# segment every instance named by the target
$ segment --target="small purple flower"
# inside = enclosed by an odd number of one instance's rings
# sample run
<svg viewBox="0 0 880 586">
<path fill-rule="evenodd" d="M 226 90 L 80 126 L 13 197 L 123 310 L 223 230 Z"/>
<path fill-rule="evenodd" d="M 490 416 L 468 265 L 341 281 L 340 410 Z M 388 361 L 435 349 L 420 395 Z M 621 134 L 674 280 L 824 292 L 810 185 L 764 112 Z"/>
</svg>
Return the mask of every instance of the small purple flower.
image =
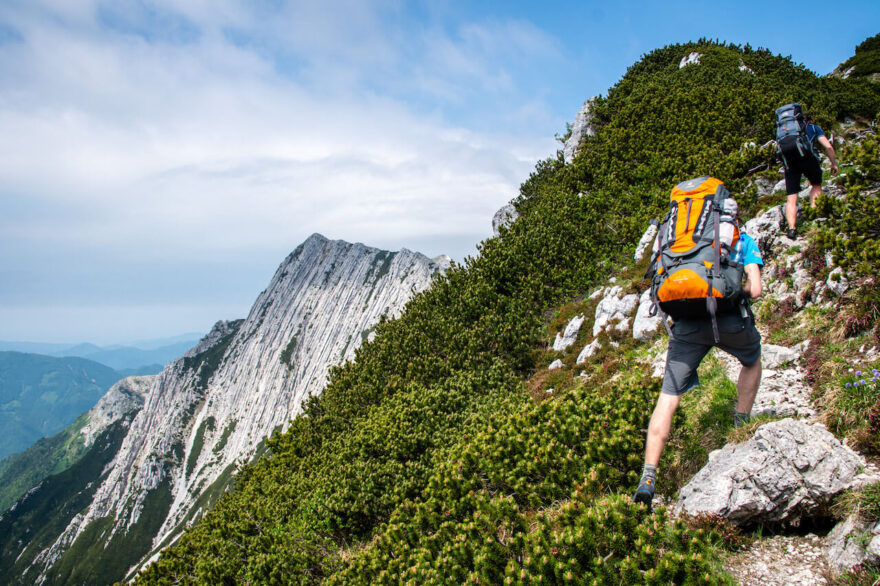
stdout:
<svg viewBox="0 0 880 586">
<path fill-rule="evenodd" d="M 858 377 L 860 377 L 862 374 L 863 373 L 859 370 L 855 372 L 855 376 Z"/>
<path fill-rule="evenodd" d="M 848 388 L 852 386 L 852 383 L 848 382 L 845 385 L 846 388 Z"/>
<path fill-rule="evenodd" d="M 867 384 L 865 380 L 863 378 L 860 382 L 861 385 L 865 385 Z"/>
</svg>

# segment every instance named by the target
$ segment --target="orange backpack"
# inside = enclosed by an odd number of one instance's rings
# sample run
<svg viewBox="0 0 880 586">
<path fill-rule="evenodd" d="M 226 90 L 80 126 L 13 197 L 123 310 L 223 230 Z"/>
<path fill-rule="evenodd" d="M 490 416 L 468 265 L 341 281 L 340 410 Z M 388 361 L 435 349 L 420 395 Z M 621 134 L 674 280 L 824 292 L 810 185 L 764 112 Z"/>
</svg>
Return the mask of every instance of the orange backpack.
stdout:
<svg viewBox="0 0 880 586">
<path fill-rule="evenodd" d="M 705 176 L 682 182 L 671 190 L 669 211 L 659 229 L 655 245 L 655 252 L 649 272 L 654 311 L 660 313 L 668 329 L 667 314 L 674 319 L 711 317 L 715 340 L 719 340 L 716 316 L 717 311 L 731 311 L 737 309 L 740 300 L 743 265 L 732 260 L 731 256 L 739 238 L 739 232 L 731 209 L 735 204 L 721 181 L 712 177 Z"/>
</svg>

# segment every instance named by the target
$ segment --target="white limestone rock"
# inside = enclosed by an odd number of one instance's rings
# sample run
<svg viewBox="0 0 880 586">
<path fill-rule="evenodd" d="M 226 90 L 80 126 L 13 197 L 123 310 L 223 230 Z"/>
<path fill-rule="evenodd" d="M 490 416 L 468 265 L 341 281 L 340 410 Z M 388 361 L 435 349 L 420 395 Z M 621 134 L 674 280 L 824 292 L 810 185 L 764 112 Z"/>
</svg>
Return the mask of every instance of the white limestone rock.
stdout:
<svg viewBox="0 0 880 586">
<path fill-rule="evenodd" d="M 594 355 L 601 349 L 601 345 L 598 340 L 593 340 L 590 344 L 586 345 L 582 351 L 579 354 L 576 360 L 576 364 L 579 365 L 584 364 L 588 359 Z"/>
<path fill-rule="evenodd" d="M 758 176 L 753 182 L 753 185 L 757 188 L 758 197 L 764 197 L 773 193 L 775 189 L 773 184 L 768 178 Z"/>
<path fill-rule="evenodd" d="M 681 59 L 679 66 L 680 69 L 688 65 L 696 64 L 700 64 L 700 59 L 702 56 L 702 54 L 697 52 L 692 52 Z"/>
<path fill-rule="evenodd" d="M 880 538 L 877 534 L 877 527 L 873 524 L 869 528 L 854 515 L 838 523 L 826 537 L 826 556 L 835 572 L 842 573 L 850 569 L 854 566 L 867 563 L 874 565 L 880 562 L 879 552 L 874 544 L 878 542 L 880 546 Z"/>
<path fill-rule="evenodd" d="M 780 206 L 775 206 L 761 215 L 745 223 L 744 231 L 754 239 L 760 250 L 763 255 L 768 255 L 771 251 L 775 240 L 780 231 L 780 227 L 783 217 Z"/>
<path fill-rule="evenodd" d="M 585 101 L 575 118 L 571 128 L 571 134 L 564 144 L 563 150 L 564 160 L 566 163 L 570 163 L 574 160 L 581 142 L 587 137 L 592 137 L 596 136 L 596 131 L 592 124 L 593 118 L 594 117 L 591 111 L 595 101 L 595 97 Z"/>
<path fill-rule="evenodd" d="M 642 294 L 639 300 L 639 304 L 633 324 L 632 334 L 635 339 L 640 340 L 648 340 L 658 331 L 662 324 L 660 314 L 652 316 L 650 314 L 652 303 L 650 295 L 650 290 L 646 290 Z"/>
<path fill-rule="evenodd" d="M 665 374 L 665 368 L 667 355 L 667 351 L 664 351 L 656 356 L 651 366 L 652 371 L 651 378 L 663 378 Z"/>
<path fill-rule="evenodd" d="M 826 281 L 826 285 L 836 296 L 841 296 L 849 289 L 849 282 L 842 267 L 837 267 L 831 271 Z"/>
<path fill-rule="evenodd" d="M 548 366 L 548 370 L 552 371 L 560 369 L 564 367 L 564 363 L 560 359 L 556 359 Z"/>
<path fill-rule="evenodd" d="M 762 425 L 750 440 L 742 444 L 728 444 L 682 489 L 676 508 L 692 515 L 707 513 L 720 515 L 739 525 L 779 522 L 796 523 L 828 505 L 833 497 L 849 488 L 865 464 L 863 458 L 841 443 L 820 424 L 809 425 L 791 418 Z"/>
<path fill-rule="evenodd" d="M 500 235 L 500 229 L 509 227 L 519 216 L 518 212 L 513 204 L 509 203 L 498 210 L 494 215 L 492 221 L 492 227 L 494 236 L 497 237 Z"/>
<path fill-rule="evenodd" d="M 451 267 L 453 260 L 447 255 L 444 254 L 433 257 L 431 260 L 437 267 L 440 272 L 445 272 Z"/>
<path fill-rule="evenodd" d="M 553 346 L 554 351 L 564 351 L 575 342 L 582 325 L 585 318 L 584 316 L 576 316 L 568 323 L 563 333 L 557 333 Z"/>
<path fill-rule="evenodd" d="M 133 376 L 124 378 L 113 385 L 88 413 L 86 425 L 80 430 L 85 446 L 90 446 L 96 437 L 108 427 L 133 411 L 141 408 L 155 378 L 155 374 L 148 376 Z"/>
<path fill-rule="evenodd" d="M 630 294 L 620 297 L 623 288 L 616 285 L 606 289 L 605 296 L 599 303 L 596 309 L 595 318 L 593 329 L 593 336 L 596 337 L 605 329 L 621 322 L 631 315 L 638 305 L 639 297 L 634 294 Z"/>
<path fill-rule="evenodd" d="M 650 224 L 638 242 L 634 255 L 634 259 L 637 263 L 643 260 L 646 252 L 650 250 L 658 231 L 658 227 L 654 224 Z"/>
<path fill-rule="evenodd" d="M 752 70 L 741 60 L 737 70 L 754 75 L 754 71 Z"/>
<path fill-rule="evenodd" d="M 767 415 L 778 417 L 813 417 L 816 413 L 811 400 L 812 390 L 804 381 L 805 374 L 800 362 L 804 347 L 789 348 L 770 344 L 762 344 L 762 377 L 751 412 L 752 416 Z M 730 355 L 718 349 L 713 349 L 714 355 L 720 360 L 728 378 L 733 381 L 737 381 L 741 368 L 740 363 Z"/>
<path fill-rule="evenodd" d="M 765 343 L 762 346 L 762 366 L 766 369 L 775 369 L 787 365 L 795 364 L 801 357 L 802 353 L 797 347 L 793 348 Z"/>
</svg>

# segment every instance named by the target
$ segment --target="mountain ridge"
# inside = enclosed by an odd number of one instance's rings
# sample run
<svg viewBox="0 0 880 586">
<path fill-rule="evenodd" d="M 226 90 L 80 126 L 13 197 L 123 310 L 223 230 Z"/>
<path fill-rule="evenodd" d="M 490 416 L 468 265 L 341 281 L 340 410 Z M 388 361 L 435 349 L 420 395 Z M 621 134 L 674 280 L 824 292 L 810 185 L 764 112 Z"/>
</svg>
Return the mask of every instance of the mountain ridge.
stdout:
<svg viewBox="0 0 880 586">
<path fill-rule="evenodd" d="M 83 568 L 82 551 L 95 552 L 85 564 L 105 564 L 117 581 L 150 550 L 169 541 L 206 506 L 225 491 L 231 471 L 254 456 L 274 429 L 285 429 L 305 399 L 320 391 L 329 366 L 352 358 L 382 316 L 395 316 L 415 292 L 424 288 L 445 269 L 419 253 L 404 250 L 392 252 L 312 235 L 283 260 L 267 288 L 259 294 L 247 318 L 230 322 L 219 321 L 203 339 L 154 378 L 143 405 L 133 417 L 112 464 L 94 490 L 89 506 L 76 516 L 48 548 L 25 555 L 35 564 L 24 572 L 33 579 L 54 581 L 102 580 L 91 566 Z"/>
</svg>

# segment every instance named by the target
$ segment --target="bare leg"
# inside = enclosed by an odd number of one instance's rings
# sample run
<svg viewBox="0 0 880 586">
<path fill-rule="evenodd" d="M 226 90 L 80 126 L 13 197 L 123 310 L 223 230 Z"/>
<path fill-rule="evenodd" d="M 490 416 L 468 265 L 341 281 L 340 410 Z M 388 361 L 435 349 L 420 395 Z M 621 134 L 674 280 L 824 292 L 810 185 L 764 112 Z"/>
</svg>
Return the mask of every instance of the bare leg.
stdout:
<svg viewBox="0 0 880 586">
<path fill-rule="evenodd" d="M 821 185 L 811 185 L 810 194 L 810 204 L 811 208 L 816 208 L 816 199 L 822 194 L 822 189 Z"/>
<path fill-rule="evenodd" d="M 738 395 L 736 407 L 736 411 L 740 413 L 750 413 L 752 408 L 761 379 L 762 371 L 761 359 L 751 366 L 743 366 L 738 377 L 737 387 Z M 650 431 L 649 433 L 649 442 L 650 440 Z"/>
<path fill-rule="evenodd" d="M 793 194 L 788 194 L 786 203 L 785 212 L 786 219 L 790 228 L 796 228 L 798 193 Z"/>
<path fill-rule="evenodd" d="M 645 460 L 646 465 L 657 466 L 662 452 L 669 435 L 673 416 L 680 402 L 680 396 L 661 393 L 659 397 L 649 424 Z"/>
</svg>

